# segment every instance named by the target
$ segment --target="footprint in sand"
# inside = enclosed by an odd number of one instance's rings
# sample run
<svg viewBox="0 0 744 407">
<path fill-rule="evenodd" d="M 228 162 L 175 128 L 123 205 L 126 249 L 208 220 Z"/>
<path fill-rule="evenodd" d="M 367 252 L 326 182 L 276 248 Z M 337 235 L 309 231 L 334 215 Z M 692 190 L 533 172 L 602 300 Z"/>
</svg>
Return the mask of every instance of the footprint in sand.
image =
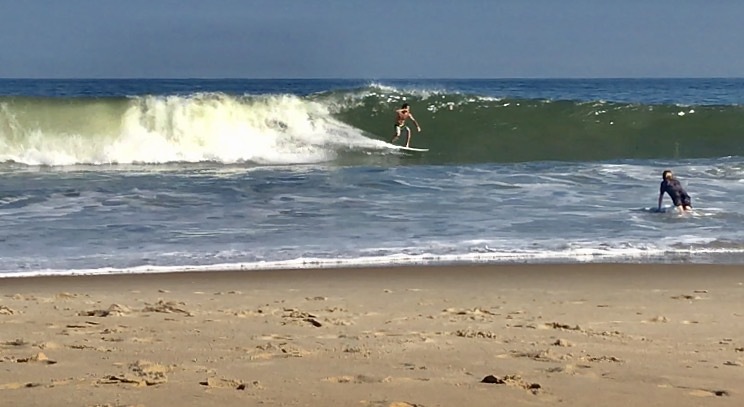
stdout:
<svg viewBox="0 0 744 407">
<path fill-rule="evenodd" d="M 723 397 L 731 395 L 727 390 L 716 390 L 698 389 L 694 389 L 687 394 L 697 397 Z"/>
<path fill-rule="evenodd" d="M 270 342 L 264 345 L 259 345 L 248 352 L 250 360 L 267 360 L 279 358 L 303 357 L 311 354 L 312 353 L 301 348 L 290 345 L 287 343 L 274 344 Z"/>
<path fill-rule="evenodd" d="M 558 338 L 552 343 L 551 344 L 552 346 L 563 347 L 570 347 L 574 346 L 574 344 L 564 339 Z"/>
<path fill-rule="evenodd" d="M 231 379 L 210 377 L 203 381 L 198 384 L 211 388 L 226 389 L 244 390 L 251 389 L 263 389 L 259 381 L 253 381 L 249 383 L 244 382 L 236 379 Z"/>
<path fill-rule="evenodd" d="M 2 305 L 0 305 L 0 315 L 14 315 L 18 312 L 6 306 Z"/>
<path fill-rule="evenodd" d="M 665 323 L 669 322 L 669 319 L 667 317 L 663 316 L 656 316 L 647 320 L 643 321 L 643 323 Z"/>
<path fill-rule="evenodd" d="M 360 374 L 361 375 L 350 376 L 348 375 L 342 376 L 326 377 L 323 381 L 343 384 L 348 383 L 360 384 L 367 383 L 387 383 L 392 381 L 392 377 L 376 377 L 364 375 Z"/>
<path fill-rule="evenodd" d="M 402 401 L 395 401 L 391 402 L 387 401 L 369 401 L 363 400 L 362 403 L 369 407 L 424 407 L 423 405 L 419 404 Z"/>
<path fill-rule="evenodd" d="M 0 384 L 0 390 L 13 390 L 23 388 L 30 388 L 42 386 L 41 385 L 40 383 L 31 383 L 33 382 L 21 383 L 16 382 L 12 383 Z"/>
<path fill-rule="evenodd" d="M 512 351 L 512 356 L 519 358 L 526 358 L 541 362 L 555 362 L 563 360 L 569 359 L 569 357 L 565 355 L 554 355 L 549 348 L 544 350 L 530 351 L 524 352 L 516 351 Z"/>
<path fill-rule="evenodd" d="M 35 355 L 25 358 L 20 358 L 15 360 L 16 363 L 36 363 L 52 365 L 50 364 L 56 364 L 57 362 L 48 358 L 44 353 L 40 352 Z"/>
<path fill-rule="evenodd" d="M 600 356 L 590 356 L 588 355 L 580 359 L 590 362 L 605 362 L 624 363 L 621 359 L 614 356 L 608 356 L 604 355 Z"/>
<path fill-rule="evenodd" d="M 497 339 L 498 339 L 502 336 L 490 331 L 486 331 L 467 329 L 462 329 L 454 332 L 453 335 L 460 337 L 469 338 Z"/>
<path fill-rule="evenodd" d="M 703 299 L 702 297 L 695 295 L 682 294 L 678 295 L 669 297 L 676 300 L 688 300 L 690 301 L 695 300 L 699 300 Z"/>
<path fill-rule="evenodd" d="M 441 312 L 454 315 L 465 315 L 469 316 L 482 315 L 490 315 L 492 316 L 501 315 L 480 307 L 476 307 L 468 309 L 447 308 Z"/>
<path fill-rule="evenodd" d="M 17 339 L 10 341 L 5 342 L 2 344 L 6 346 L 19 347 L 29 345 L 29 342 L 28 342 L 21 338 L 17 338 Z"/>
<path fill-rule="evenodd" d="M 146 307 L 142 309 L 142 312 L 170 313 L 180 313 L 184 315 L 190 317 L 194 315 L 184 308 L 185 303 L 181 302 L 160 300 L 154 304 L 146 304 Z"/>
<path fill-rule="evenodd" d="M 165 383 L 168 381 L 167 374 L 171 369 L 166 366 L 144 360 L 139 360 L 129 365 L 129 372 L 116 375 L 108 375 L 98 381 L 99 384 L 115 384 L 120 383 L 133 384 L 139 386 L 151 386 Z"/>
<path fill-rule="evenodd" d="M 115 316 L 122 316 L 126 314 L 130 314 L 132 311 L 130 308 L 119 304 L 112 304 L 106 309 L 98 309 L 94 310 L 82 311 L 77 314 L 80 316 L 104 317 Z"/>
<path fill-rule="evenodd" d="M 312 314 L 305 312 L 292 308 L 285 308 L 283 316 L 281 317 L 288 321 L 283 324 L 289 323 L 302 324 L 308 324 L 315 327 L 320 327 L 323 325 L 318 319 L 318 317 Z"/>
<path fill-rule="evenodd" d="M 521 376 L 517 375 L 506 375 L 502 378 L 497 376 L 489 375 L 484 377 L 481 381 L 481 383 L 496 384 L 505 384 L 509 386 L 519 387 L 528 391 L 533 394 L 537 394 L 542 388 L 541 384 L 535 383 L 531 383 L 524 380 Z"/>
</svg>

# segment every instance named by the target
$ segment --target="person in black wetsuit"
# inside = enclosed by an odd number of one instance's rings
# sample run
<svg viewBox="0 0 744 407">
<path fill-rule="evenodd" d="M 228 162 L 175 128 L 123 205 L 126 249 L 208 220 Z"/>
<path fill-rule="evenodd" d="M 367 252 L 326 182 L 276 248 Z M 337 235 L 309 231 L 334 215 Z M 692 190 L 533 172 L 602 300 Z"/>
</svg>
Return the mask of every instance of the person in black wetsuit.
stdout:
<svg viewBox="0 0 744 407">
<path fill-rule="evenodd" d="M 658 210 L 661 211 L 662 202 L 664 193 L 668 194 L 672 200 L 675 207 L 682 210 L 687 211 L 692 210 L 691 198 L 678 180 L 673 175 L 672 171 L 666 169 L 662 174 L 662 178 L 663 180 L 660 185 L 660 192 L 658 202 Z"/>
</svg>

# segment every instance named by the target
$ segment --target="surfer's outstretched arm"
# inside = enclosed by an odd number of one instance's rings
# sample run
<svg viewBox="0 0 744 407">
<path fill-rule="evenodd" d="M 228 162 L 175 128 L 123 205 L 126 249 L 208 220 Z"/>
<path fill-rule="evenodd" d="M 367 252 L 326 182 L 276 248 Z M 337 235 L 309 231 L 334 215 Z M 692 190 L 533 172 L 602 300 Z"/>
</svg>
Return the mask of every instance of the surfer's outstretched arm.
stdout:
<svg viewBox="0 0 744 407">
<path fill-rule="evenodd" d="M 412 121 L 416 126 L 418 132 L 421 132 L 421 128 L 419 124 L 413 116 L 414 115 L 409 114 L 409 116 Z"/>
</svg>

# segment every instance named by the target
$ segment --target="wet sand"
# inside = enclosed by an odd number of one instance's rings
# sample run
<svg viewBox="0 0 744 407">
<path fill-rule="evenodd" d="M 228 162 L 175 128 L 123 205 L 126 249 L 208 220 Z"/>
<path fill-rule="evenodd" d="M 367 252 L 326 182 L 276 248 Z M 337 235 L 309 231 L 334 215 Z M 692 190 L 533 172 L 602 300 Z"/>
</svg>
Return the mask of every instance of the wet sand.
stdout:
<svg viewBox="0 0 744 407">
<path fill-rule="evenodd" d="M 744 406 L 744 266 L 563 264 L 290 270 L 0 279 L 0 404 L 10 406 L 281 406 L 532 406 L 541 405 L 592 406 Z"/>
</svg>

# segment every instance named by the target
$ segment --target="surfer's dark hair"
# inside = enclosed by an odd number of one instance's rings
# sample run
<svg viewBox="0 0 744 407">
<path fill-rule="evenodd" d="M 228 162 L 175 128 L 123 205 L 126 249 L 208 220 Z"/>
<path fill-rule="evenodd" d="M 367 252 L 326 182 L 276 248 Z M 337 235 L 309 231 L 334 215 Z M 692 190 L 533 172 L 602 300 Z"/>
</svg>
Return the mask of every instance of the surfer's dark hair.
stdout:
<svg viewBox="0 0 744 407">
<path fill-rule="evenodd" d="M 409 104 L 408 103 L 404 103 L 402 106 L 403 110 L 404 109 L 409 107 Z"/>
<path fill-rule="evenodd" d="M 667 179 L 667 177 L 670 177 L 670 179 L 672 175 L 672 171 L 670 170 L 664 170 L 662 174 L 662 179 Z"/>
</svg>

